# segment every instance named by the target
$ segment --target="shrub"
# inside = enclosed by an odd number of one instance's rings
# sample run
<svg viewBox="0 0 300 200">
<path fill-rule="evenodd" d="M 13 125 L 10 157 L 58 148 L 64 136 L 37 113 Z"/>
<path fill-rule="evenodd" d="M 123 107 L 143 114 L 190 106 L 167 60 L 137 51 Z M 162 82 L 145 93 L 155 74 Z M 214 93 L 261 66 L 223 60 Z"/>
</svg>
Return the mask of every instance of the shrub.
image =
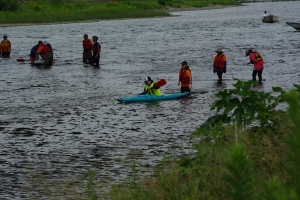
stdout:
<svg viewBox="0 0 300 200">
<path fill-rule="evenodd" d="M 22 4 L 17 0 L 0 0 L 0 11 L 16 11 L 20 8 L 20 4 Z"/>
</svg>

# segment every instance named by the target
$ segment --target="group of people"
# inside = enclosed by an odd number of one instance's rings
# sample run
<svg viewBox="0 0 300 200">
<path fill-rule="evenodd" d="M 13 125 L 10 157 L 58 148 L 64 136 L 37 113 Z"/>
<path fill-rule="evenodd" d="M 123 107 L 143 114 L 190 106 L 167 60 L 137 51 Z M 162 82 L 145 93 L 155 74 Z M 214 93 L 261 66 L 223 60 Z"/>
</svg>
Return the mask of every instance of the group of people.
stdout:
<svg viewBox="0 0 300 200">
<path fill-rule="evenodd" d="M 89 64 L 96 67 L 99 67 L 101 46 L 98 41 L 98 37 L 93 35 L 92 40 L 89 39 L 87 34 L 84 34 L 84 40 L 82 41 L 83 49 L 83 63 Z M 30 53 L 30 59 L 32 64 L 39 59 L 39 55 L 44 61 L 44 67 L 51 66 L 53 62 L 53 50 L 51 44 L 47 43 L 47 41 L 39 41 L 38 44 L 33 46 Z M 247 64 L 253 64 L 254 66 L 252 75 L 252 79 L 256 80 L 257 74 L 259 79 L 259 83 L 262 84 L 262 72 L 264 68 L 264 61 L 260 54 L 257 50 L 251 49 L 247 49 L 244 56 L 249 56 L 250 62 Z M 181 63 L 181 68 L 179 72 L 179 78 L 178 83 L 181 87 L 181 92 L 190 92 L 192 87 L 192 73 L 186 60 Z M 213 73 L 217 73 L 219 83 L 222 83 L 222 76 L 226 71 L 227 64 L 226 57 L 221 48 L 216 49 L 217 54 L 214 58 L 213 63 Z M 155 86 L 155 82 L 149 77 L 146 77 L 144 81 L 146 85 L 143 93 L 148 94 L 159 96 L 161 95 L 160 91 L 160 87 Z M 4 34 L 0 46 L 0 52 L 2 57 L 9 57 L 11 49 L 11 43 L 7 38 L 7 34 Z"/>
<path fill-rule="evenodd" d="M 89 64 L 95 67 L 99 67 L 100 65 L 100 56 L 101 46 L 98 41 L 98 37 L 93 35 L 92 40 L 89 39 L 87 34 L 84 34 L 84 40 L 82 41 L 83 47 L 83 63 Z M 38 60 L 40 56 L 44 63 L 44 67 L 51 66 L 53 62 L 53 50 L 51 44 L 47 43 L 47 41 L 41 42 L 43 41 L 38 41 L 38 44 L 34 45 L 31 50 L 30 53 L 30 58 L 31 64 L 33 64 Z M 0 46 L 0 55 L 7 58 L 10 57 L 11 47 L 11 42 L 6 38 L 8 38 L 7 34 L 4 34 Z"/>
<path fill-rule="evenodd" d="M 30 60 L 32 65 L 33 63 L 34 65 L 35 61 L 39 60 L 39 57 L 41 57 L 44 63 L 44 67 L 48 67 L 52 65 L 53 61 L 53 52 L 52 45 L 46 41 L 42 42 L 43 41 L 38 41 L 38 44 L 33 46 L 30 52 Z"/>
<path fill-rule="evenodd" d="M 87 34 L 84 34 L 84 40 L 82 41 L 83 49 L 83 63 L 92 65 L 92 66 L 96 67 L 100 67 L 100 56 L 101 46 L 98 41 L 98 37 L 93 35 L 92 40 L 89 39 Z"/>
<path fill-rule="evenodd" d="M 245 51 L 245 56 L 248 57 L 249 55 L 250 62 L 246 64 L 253 64 L 252 80 L 256 80 L 256 76 L 258 75 L 260 85 L 261 83 L 262 85 L 262 72 L 264 68 L 264 60 L 258 51 L 251 48 Z M 192 74 L 187 61 L 183 61 L 182 63 L 181 61 L 181 68 L 179 72 L 178 87 L 180 84 L 181 88 L 181 93 L 186 92 L 190 92 L 192 88 Z M 220 47 L 216 51 L 217 55 L 214 57 L 213 64 L 213 73 L 217 73 L 218 79 L 218 83 L 222 83 L 222 77 L 223 73 L 226 73 L 226 69 L 227 65 L 226 57 L 224 53 Z M 160 87 L 157 86 L 153 80 L 149 77 L 145 77 L 144 81 L 145 83 L 144 91 L 140 94 L 148 94 L 157 96 L 161 96 Z"/>
</svg>

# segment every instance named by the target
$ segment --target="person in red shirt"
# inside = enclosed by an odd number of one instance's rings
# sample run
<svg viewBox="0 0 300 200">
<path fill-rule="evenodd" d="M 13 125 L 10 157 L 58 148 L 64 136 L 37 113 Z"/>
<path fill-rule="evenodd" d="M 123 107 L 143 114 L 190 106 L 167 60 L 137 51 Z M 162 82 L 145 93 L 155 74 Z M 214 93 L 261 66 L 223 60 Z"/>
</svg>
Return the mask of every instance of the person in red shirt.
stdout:
<svg viewBox="0 0 300 200">
<path fill-rule="evenodd" d="M 39 46 L 37 52 L 35 61 L 36 60 L 38 60 L 39 55 L 43 55 L 42 56 L 44 60 L 44 67 L 48 67 L 52 65 L 52 54 L 50 49 L 48 45 L 43 43 L 44 42 L 40 41 L 38 43 Z"/>
<path fill-rule="evenodd" d="M 222 83 L 222 74 L 225 73 L 226 73 L 226 57 L 223 53 L 222 49 L 220 48 L 219 47 L 216 51 L 217 55 L 214 57 L 213 72 L 216 73 L 217 71 L 218 79 L 218 83 Z"/>
<path fill-rule="evenodd" d="M 262 72 L 264 68 L 264 59 L 263 59 L 258 51 L 252 49 L 248 49 L 245 51 L 245 55 L 246 57 L 249 56 L 250 62 L 247 64 L 253 64 L 254 68 L 253 67 L 252 80 L 256 80 L 256 75 L 258 75 L 259 79 L 259 83 L 262 84 Z"/>
<path fill-rule="evenodd" d="M 180 64 L 182 65 L 180 70 L 179 73 L 179 78 L 178 85 L 181 85 L 181 93 L 186 92 L 190 92 L 192 87 L 192 74 L 187 62 L 188 61 L 184 61 Z"/>
<path fill-rule="evenodd" d="M 88 40 L 88 35 L 86 34 L 84 34 L 84 40 L 82 41 L 83 47 L 83 63 L 89 63 L 91 62 L 92 54 L 93 44 L 91 40 L 89 38 Z"/>
<path fill-rule="evenodd" d="M 0 55 L 2 55 L 2 57 L 6 58 L 10 57 L 11 46 L 11 42 L 7 39 L 7 34 L 4 34 L 3 37 L 3 39 L 0 44 Z"/>
</svg>

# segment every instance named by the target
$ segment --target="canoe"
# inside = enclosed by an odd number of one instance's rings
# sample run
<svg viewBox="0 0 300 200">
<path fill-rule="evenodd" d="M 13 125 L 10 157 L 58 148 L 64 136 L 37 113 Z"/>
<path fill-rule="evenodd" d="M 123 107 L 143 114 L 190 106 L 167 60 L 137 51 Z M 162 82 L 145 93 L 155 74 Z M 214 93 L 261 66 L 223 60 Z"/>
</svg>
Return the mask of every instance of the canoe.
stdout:
<svg viewBox="0 0 300 200">
<path fill-rule="evenodd" d="M 143 102 L 161 101 L 168 100 L 172 100 L 181 98 L 188 95 L 189 93 L 190 92 L 185 92 L 183 93 L 167 94 L 159 96 L 149 95 L 148 94 L 144 95 L 133 96 L 122 98 L 116 99 L 120 102 L 126 103 Z"/>
<path fill-rule="evenodd" d="M 300 30 L 300 22 L 287 22 L 285 23 L 291 26 L 297 30 Z"/>
<path fill-rule="evenodd" d="M 278 17 L 273 15 L 270 15 L 262 19 L 262 22 L 265 23 L 271 23 L 278 22 Z"/>
</svg>

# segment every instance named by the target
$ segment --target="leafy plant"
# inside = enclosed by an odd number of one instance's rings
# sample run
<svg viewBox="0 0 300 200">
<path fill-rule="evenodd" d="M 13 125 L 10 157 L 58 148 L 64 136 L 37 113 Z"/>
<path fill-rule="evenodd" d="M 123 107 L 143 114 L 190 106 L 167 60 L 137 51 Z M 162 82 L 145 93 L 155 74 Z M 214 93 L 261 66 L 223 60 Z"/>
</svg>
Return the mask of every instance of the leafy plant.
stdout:
<svg viewBox="0 0 300 200">
<path fill-rule="evenodd" d="M 223 111 L 222 118 L 226 116 L 231 118 L 231 121 L 236 122 L 238 125 L 243 124 L 245 129 L 248 125 L 255 121 L 259 121 L 262 126 L 266 125 L 272 118 L 272 112 L 277 105 L 277 98 L 273 97 L 270 93 L 257 91 L 252 89 L 252 84 L 255 84 L 255 81 L 250 81 L 244 82 L 238 79 L 233 79 L 238 81 L 233 85 L 236 88 L 218 92 L 216 95 L 219 100 L 215 101 L 211 106 L 211 110 L 216 110 L 218 114 L 218 112 Z"/>
</svg>

